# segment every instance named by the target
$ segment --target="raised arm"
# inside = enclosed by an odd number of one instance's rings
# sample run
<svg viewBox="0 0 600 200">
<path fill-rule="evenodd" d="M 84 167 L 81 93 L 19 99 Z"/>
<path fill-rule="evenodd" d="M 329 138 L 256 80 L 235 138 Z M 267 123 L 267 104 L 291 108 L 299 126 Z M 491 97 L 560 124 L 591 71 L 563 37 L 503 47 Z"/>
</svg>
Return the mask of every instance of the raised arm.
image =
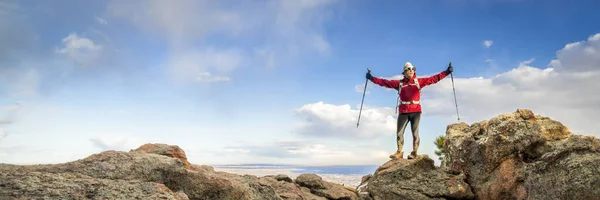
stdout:
<svg viewBox="0 0 600 200">
<path fill-rule="evenodd" d="M 398 89 L 399 84 L 399 80 L 389 80 L 381 78 L 376 78 L 378 77 L 371 76 L 370 80 L 374 83 L 380 86 L 393 89 Z"/>
<path fill-rule="evenodd" d="M 429 85 L 434 84 L 438 82 L 450 74 L 453 70 L 452 66 L 450 65 L 447 69 L 435 75 L 428 77 L 420 78 L 418 79 L 420 87 L 424 87 Z"/>
</svg>

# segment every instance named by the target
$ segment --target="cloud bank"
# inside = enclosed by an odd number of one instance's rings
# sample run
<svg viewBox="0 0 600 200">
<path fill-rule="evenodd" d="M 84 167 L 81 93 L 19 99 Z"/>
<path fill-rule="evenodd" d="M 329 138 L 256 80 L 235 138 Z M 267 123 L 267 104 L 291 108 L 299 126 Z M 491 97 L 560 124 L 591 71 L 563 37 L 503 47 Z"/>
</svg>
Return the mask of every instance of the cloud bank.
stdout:
<svg viewBox="0 0 600 200">
<path fill-rule="evenodd" d="M 375 139 L 381 136 L 385 135 L 394 134 L 396 127 L 396 121 L 394 117 L 394 109 L 390 108 L 372 108 L 363 105 L 363 109 L 361 114 L 359 128 L 357 128 L 359 109 L 354 109 L 347 105 L 337 105 L 327 104 L 323 102 L 312 103 L 305 105 L 295 110 L 295 114 L 302 119 L 297 126 L 294 133 L 304 136 L 314 137 L 335 138 L 347 139 L 348 140 Z"/>
</svg>

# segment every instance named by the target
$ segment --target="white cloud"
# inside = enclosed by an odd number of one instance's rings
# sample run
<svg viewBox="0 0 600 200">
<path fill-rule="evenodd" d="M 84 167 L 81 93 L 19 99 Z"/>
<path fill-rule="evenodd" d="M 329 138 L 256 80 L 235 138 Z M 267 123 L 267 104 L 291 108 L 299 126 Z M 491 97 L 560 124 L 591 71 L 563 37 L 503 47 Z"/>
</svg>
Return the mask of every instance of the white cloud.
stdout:
<svg viewBox="0 0 600 200">
<path fill-rule="evenodd" d="M 519 67 L 526 66 L 530 65 L 535 59 L 536 58 L 532 58 L 529 60 L 525 61 L 521 61 L 519 65 Z"/>
<path fill-rule="evenodd" d="M 214 75 L 210 71 L 214 71 L 225 74 L 239 67 L 244 59 L 243 54 L 240 50 L 234 49 L 228 49 L 224 50 L 211 48 L 208 48 L 203 51 L 188 51 L 186 52 L 173 54 L 167 62 L 168 69 L 169 69 L 172 76 L 176 81 L 181 82 L 198 81 L 203 82 L 230 81 L 230 78 L 226 76 Z"/>
<path fill-rule="evenodd" d="M 249 153 L 253 153 L 260 156 L 275 157 L 280 157 L 282 158 L 291 157 L 301 158 L 314 157 L 343 156 L 349 154 L 350 152 L 339 150 L 333 149 L 329 147 L 325 144 L 311 141 L 289 140 L 287 141 L 277 141 L 273 143 L 266 146 L 257 146 L 249 147 Z M 277 151 L 271 151 L 273 150 L 279 150 Z"/>
<path fill-rule="evenodd" d="M 491 47 L 493 45 L 493 41 L 491 40 L 485 40 L 484 42 L 483 40 L 483 45 L 487 48 Z"/>
<path fill-rule="evenodd" d="M 348 105 L 337 105 L 327 104 L 323 102 L 318 102 L 311 104 L 303 105 L 302 107 L 295 110 L 295 114 L 303 118 L 296 128 L 294 132 L 301 135 L 319 137 L 333 137 L 343 139 L 374 139 L 384 135 L 392 134 L 396 128 L 396 121 L 393 116 L 394 108 L 370 108 L 364 104 L 361 115 L 359 128 L 356 127 L 359 113 L 359 109 L 353 109 Z"/>
<path fill-rule="evenodd" d="M 59 49 L 57 47 L 56 52 L 60 54 L 64 54 L 68 56 L 79 64 L 87 66 L 92 64 L 97 60 L 98 60 L 100 56 L 103 49 L 101 45 L 96 44 L 90 39 L 83 37 L 78 36 L 76 33 L 70 33 L 69 35 L 62 39 L 62 42 L 65 46 Z"/>
<path fill-rule="evenodd" d="M 90 139 L 94 146 L 99 148 L 103 151 L 109 150 L 128 151 L 137 148 L 142 145 L 150 142 L 144 139 L 134 137 L 126 136 L 122 136 L 122 134 L 116 135 L 105 135 Z"/>
<path fill-rule="evenodd" d="M 349 146 L 335 145 L 331 142 L 307 140 L 295 140 L 281 140 L 269 142 L 264 142 L 260 144 L 246 144 L 228 147 L 218 150 L 211 150 L 212 156 L 216 156 L 226 159 L 230 157 L 236 157 L 237 162 L 244 160 L 248 160 L 255 163 L 257 159 L 265 163 L 292 164 L 297 164 L 301 163 L 309 165 L 318 165 L 335 163 L 338 164 L 369 164 L 385 162 L 389 157 L 388 152 L 374 149 L 370 146 L 365 147 L 348 145 Z"/>
<path fill-rule="evenodd" d="M 557 52 L 557 60 L 552 60 L 549 66 L 554 68 L 560 71 L 575 72 L 596 71 L 600 70 L 600 33 L 598 33 L 589 37 L 587 41 L 582 41 L 566 44 L 564 48 L 558 51 Z"/>
<path fill-rule="evenodd" d="M 558 59 L 551 61 L 550 66 L 556 67 L 543 69 L 530 66 L 534 59 L 521 62 L 518 67 L 490 78 L 455 78 L 455 84 L 460 116 L 463 121 L 474 122 L 487 119 L 501 113 L 512 112 L 519 108 L 531 109 L 537 114 L 545 115 L 562 122 L 572 130 L 581 134 L 600 136 L 595 122 L 591 120 L 600 117 L 597 111 L 600 110 L 600 81 L 600 51 L 598 51 L 600 44 L 598 33 L 586 41 L 569 44 L 557 52 Z M 455 119 L 455 108 L 450 80 L 445 79 L 424 91 L 423 106 L 424 113 L 431 115 L 440 115 Z"/>
</svg>

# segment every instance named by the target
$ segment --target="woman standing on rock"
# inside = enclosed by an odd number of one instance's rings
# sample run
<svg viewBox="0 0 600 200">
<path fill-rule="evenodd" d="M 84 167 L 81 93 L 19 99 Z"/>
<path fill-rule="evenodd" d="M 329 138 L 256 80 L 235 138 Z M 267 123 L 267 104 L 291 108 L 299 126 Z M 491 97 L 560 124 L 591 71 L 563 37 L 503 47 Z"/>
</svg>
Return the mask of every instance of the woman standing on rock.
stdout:
<svg viewBox="0 0 600 200">
<path fill-rule="evenodd" d="M 395 159 L 402 158 L 403 156 L 404 132 L 408 123 L 410 121 L 413 138 L 413 150 L 407 158 L 413 160 L 416 156 L 420 141 L 418 130 L 422 110 L 420 104 L 421 88 L 438 82 L 454 71 L 450 63 L 446 70 L 429 77 L 417 78 L 415 73 L 416 69 L 410 62 L 406 62 L 403 69 L 403 79 L 399 80 L 389 80 L 372 76 L 369 71 L 366 75 L 367 79 L 380 86 L 397 90 L 399 94 L 398 110 L 399 110 L 397 125 L 397 152 L 389 157 Z"/>
</svg>

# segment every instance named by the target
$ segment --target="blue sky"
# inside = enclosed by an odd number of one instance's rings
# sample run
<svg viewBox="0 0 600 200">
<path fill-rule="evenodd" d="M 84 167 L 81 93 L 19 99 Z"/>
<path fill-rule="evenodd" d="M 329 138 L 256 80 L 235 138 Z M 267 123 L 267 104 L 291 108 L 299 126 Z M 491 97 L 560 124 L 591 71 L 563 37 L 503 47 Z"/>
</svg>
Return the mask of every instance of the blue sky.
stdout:
<svg viewBox="0 0 600 200">
<path fill-rule="evenodd" d="M 417 66 L 417 76 L 428 76 L 443 71 L 451 61 L 455 69 L 454 78 L 461 120 L 470 124 L 524 107 L 560 121 L 579 134 L 600 136 L 592 120 L 598 117 L 600 66 L 600 18 L 592 9 L 600 6 L 597 1 L 468 0 L 454 1 L 369 1 L 313 0 L 295 1 L 269 0 L 255 2 L 190 0 L 172 1 L 18 1 L 2 0 L 0 4 L 0 115 L 0 163 L 51 163 L 71 161 L 106 150 L 128 150 L 150 142 L 180 145 L 194 164 L 276 163 L 310 165 L 353 164 L 383 164 L 395 150 L 396 92 L 369 83 L 359 129 L 356 125 L 366 69 L 370 68 L 374 76 L 389 78 L 398 76 L 404 63 L 410 62 Z M 450 77 L 424 89 L 420 153 L 434 157 L 433 138 L 444 133 L 448 124 L 457 122 L 451 81 Z M 404 152 L 412 149 L 412 139 L 407 128 Z"/>
</svg>

